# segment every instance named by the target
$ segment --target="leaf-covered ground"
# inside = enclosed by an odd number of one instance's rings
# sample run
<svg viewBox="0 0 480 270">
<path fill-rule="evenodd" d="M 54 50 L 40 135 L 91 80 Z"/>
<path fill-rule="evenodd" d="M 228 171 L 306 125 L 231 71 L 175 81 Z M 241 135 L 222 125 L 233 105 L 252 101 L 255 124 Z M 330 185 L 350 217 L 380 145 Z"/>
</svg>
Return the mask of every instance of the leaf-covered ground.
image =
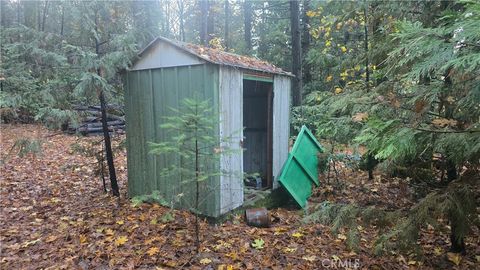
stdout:
<svg viewBox="0 0 480 270">
<path fill-rule="evenodd" d="M 361 232 L 360 248 L 356 253 L 347 248 L 344 234 L 332 235 L 328 227 L 318 224 L 305 224 L 301 222 L 302 211 L 281 209 L 272 210 L 271 215 L 275 217 L 271 228 L 260 229 L 247 226 L 240 215 L 220 225 L 211 225 L 202 221 L 202 252 L 195 257 L 193 216 L 186 211 L 175 211 L 156 205 L 144 204 L 135 208 L 126 197 L 126 160 L 125 153 L 116 156 L 116 162 L 122 193 L 121 199 L 117 199 L 103 192 L 101 181 L 94 173 L 93 159 L 86 158 L 72 151 L 72 145 L 79 142 L 84 144 L 97 138 L 81 138 L 55 133 L 34 125 L 1 125 L 1 223 L 0 230 L 1 252 L 0 269 L 160 269 L 179 268 L 202 269 L 352 269 L 357 266 L 361 269 L 423 269 L 454 268 L 461 269 L 477 267 L 480 252 L 478 233 L 467 239 L 468 257 L 448 258 L 448 235 L 437 235 L 427 230 L 423 232 L 420 242 L 425 256 L 422 262 L 412 256 L 392 253 L 381 257 L 371 256 L 371 244 L 377 233 L 375 228 L 359 228 Z M 316 191 L 312 203 L 325 199 L 372 204 L 379 203 L 386 207 L 407 206 L 410 202 L 401 183 L 386 184 L 381 181 L 368 182 L 364 173 L 352 173 L 345 169 L 341 177 L 352 179 L 345 190 L 340 193 L 327 186 Z M 14 142 L 21 138 L 43 139 L 42 153 L 21 158 L 12 153 L 7 155 Z"/>
</svg>

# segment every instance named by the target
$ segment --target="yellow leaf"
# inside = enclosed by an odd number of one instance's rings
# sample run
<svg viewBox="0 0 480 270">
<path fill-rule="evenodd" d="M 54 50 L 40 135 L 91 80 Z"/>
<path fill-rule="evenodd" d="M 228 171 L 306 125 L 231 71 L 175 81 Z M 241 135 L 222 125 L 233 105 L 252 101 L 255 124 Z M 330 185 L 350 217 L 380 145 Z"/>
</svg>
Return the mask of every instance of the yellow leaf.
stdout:
<svg viewBox="0 0 480 270">
<path fill-rule="evenodd" d="M 332 255 L 332 260 L 335 261 L 340 261 L 341 260 L 339 256 L 335 255 Z"/>
<path fill-rule="evenodd" d="M 345 46 L 341 46 L 341 50 L 344 54 L 345 53 L 347 52 L 347 48 Z"/>
<path fill-rule="evenodd" d="M 325 43 L 326 48 L 327 47 L 330 47 L 331 45 L 331 41 L 329 40 L 328 39 Z"/>
<path fill-rule="evenodd" d="M 292 248 L 286 247 L 285 249 L 284 247 L 284 252 L 289 253 L 295 252 L 296 250 L 296 248 Z"/>
<path fill-rule="evenodd" d="M 115 222 L 119 225 L 123 225 L 124 223 L 124 221 L 123 220 L 119 220 Z"/>
<path fill-rule="evenodd" d="M 448 252 L 447 255 L 447 259 L 453 263 L 458 266 L 460 263 L 462 259 L 461 255 L 457 253 Z"/>
<path fill-rule="evenodd" d="M 308 256 L 304 256 L 301 258 L 307 261 L 312 262 L 316 260 L 316 256 L 315 255 L 312 255 Z"/>
<path fill-rule="evenodd" d="M 226 256 L 232 258 L 230 259 L 235 260 L 239 259 L 238 254 L 236 252 L 232 252 L 227 254 L 226 255 Z"/>
<path fill-rule="evenodd" d="M 159 248 L 157 247 L 151 247 L 147 252 L 147 253 L 149 256 L 153 256 L 159 252 Z"/>
<path fill-rule="evenodd" d="M 316 12 L 311 10 L 309 10 L 306 12 L 306 16 L 309 17 L 314 17 L 316 14 Z"/>
<path fill-rule="evenodd" d="M 233 265 L 228 265 L 227 268 L 227 270 L 233 270 Z"/>
<path fill-rule="evenodd" d="M 337 238 L 341 240 L 345 240 L 348 238 L 346 236 L 342 234 L 338 234 L 337 237 Z"/>
<path fill-rule="evenodd" d="M 438 256 L 439 256 L 443 253 L 443 249 L 441 247 L 438 247 L 434 248 L 434 254 Z"/>
<path fill-rule="evenodd" d="M 83 244 L 87 242 L 87 237 L 85 235 L 81 234 L 79 237 L 81 245 L 82 244 Z"/>
<path fill-rule="evenodd" d="M 124 245 L 128 240 L 129 239 L 125 236 L 120 236 L 122 237 L 118 237 L 115 241 L 115 244 L 118 246 Z"/>
<path fill-rule="evenodd" d="M 411 260 L 407 262 L 407 265 L 415 265 L 417 262 L 413 260 Z"/>
<path fill-rule="evenodd" d="M 342 93 L 343 90 L 341 89 L 343 88 L 337 87 L 335 89 L 335 94 L 339 94 Z"/>
<path fill-rule="evenodd" d="M 303 236 L 303 234 L 299 232 L 296 232 L 291 235 L 294 237 L 299 238 Z"/>
<path fill-rule="evenodd" d="M 210 264 L 212 262 L 211 259 L 207 258 L 204 258 L 200 260 L 200 263 L 204 265 Z"/>
<path fill-rule="evenodd" d="M 284 233 L 284 231 L 285 233 L 287 229 L 283 227 L 278 227 L 274 229 L 274 235 L 280 235 Z"/>
<path fill-rule="evenodd" d="M 332 81 L 333 77 L 334 76 L 330 75 L 328 77 L 327 75 L 326 81 L 328 82 Z"/>
</svg>

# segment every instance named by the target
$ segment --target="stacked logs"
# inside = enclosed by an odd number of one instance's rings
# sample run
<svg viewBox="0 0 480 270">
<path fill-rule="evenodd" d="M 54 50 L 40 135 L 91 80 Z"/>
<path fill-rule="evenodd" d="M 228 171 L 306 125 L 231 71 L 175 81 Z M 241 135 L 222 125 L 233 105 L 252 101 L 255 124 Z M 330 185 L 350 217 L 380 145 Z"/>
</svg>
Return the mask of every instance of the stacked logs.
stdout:
<svg viewBox="0 0 480 270">
<path fill-rule="evenodd" d="M 103 129 L 102 124 L 101 111 L 100 106 L 76 106 L 75 108 L 79 113 L 81 117 L 81 122 L 76 124 L 69 124 L 67 130 L 68 133 L 75 134 L 81 134 L 87 136 L 103 135 Z M 107 107 L 107 122 L 108 128 L 111 133 L 118 133 L 123 134 L 125 131 L 125 120 L 123 111 L 121 107 L 119 106 L 109 104 Z"/>
</svg>

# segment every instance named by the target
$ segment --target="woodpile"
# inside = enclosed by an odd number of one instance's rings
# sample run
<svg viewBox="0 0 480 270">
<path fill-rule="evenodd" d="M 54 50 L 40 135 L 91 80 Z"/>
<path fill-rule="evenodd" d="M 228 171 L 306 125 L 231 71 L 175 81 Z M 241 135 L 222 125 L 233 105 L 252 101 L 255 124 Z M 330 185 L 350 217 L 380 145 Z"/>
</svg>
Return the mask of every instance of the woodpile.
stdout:
<svg viewBox="0 0 480 270">
<path fill-rule="evenodd" d="M 76 124 L 69 124 L 67 130 L 68 133 L 73 134 L 81 134 L 87 136 L 103 135 L 103 132 L 100 106 L 76 106 L 75 108 L 79 113 L 81 122 Z M 107 107 L 107 123 L 110 133 L 117 133 L 123 134 L 125 131 L 125 119 L 124 115 L 123 108 L 117 105 L 113 105 L 109 104 Z"/>
</svg>

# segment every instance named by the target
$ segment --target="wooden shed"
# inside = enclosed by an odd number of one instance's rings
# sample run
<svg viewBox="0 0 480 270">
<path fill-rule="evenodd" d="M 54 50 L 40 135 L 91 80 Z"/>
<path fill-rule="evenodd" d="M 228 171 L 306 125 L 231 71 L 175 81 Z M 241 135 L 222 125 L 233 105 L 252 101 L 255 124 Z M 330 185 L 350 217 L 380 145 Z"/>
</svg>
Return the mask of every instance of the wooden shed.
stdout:
<svg viewBox="0 0 480 270">
<path fill-rule="evenodd" d="M 291 74 L 266 62 L 257 59 L 158 37 L 139 53 L 139 58 L 125 74 L 125 94 L 128 172 L 128 188 L 129 196 L 148 194 L 157 189 L 168 202 L 180 192 L 178 179 L 164 179 L 156 173 L 175 159 L 164 156 L 156 156 L 149 154 L 147 142 L 158 142 L 166 140 L 166 131 L 158 127 L 164 122 L 164 118 L 173 114 L 172 108 L 177 108 L 182 100 L 199 93 L 202 99 L 210 101 L 213 109 L 219 116 L 218 137 L 235 136 L 229 148 L 245 150 L 221 157 L 218 166 L 222 171 L 230 172 L 259 173 L 264 188 L 278 188 L 278 180 L 282 167 L 288 156 L 289 125 Z M 241 176 L 228 175 L 210 179 L 210 185 L 219 188 L 212 192 L 202 194 L 205 202 L 201 209 L 202 213 L 209 216 L 216 217 L 242 205 L 244 201 L 244 181 Z M 193 195 L 185 194 L 182 200 L 193 200 Z M 187 206 L 180 203 L 179 207 Z"/>
</svg>

